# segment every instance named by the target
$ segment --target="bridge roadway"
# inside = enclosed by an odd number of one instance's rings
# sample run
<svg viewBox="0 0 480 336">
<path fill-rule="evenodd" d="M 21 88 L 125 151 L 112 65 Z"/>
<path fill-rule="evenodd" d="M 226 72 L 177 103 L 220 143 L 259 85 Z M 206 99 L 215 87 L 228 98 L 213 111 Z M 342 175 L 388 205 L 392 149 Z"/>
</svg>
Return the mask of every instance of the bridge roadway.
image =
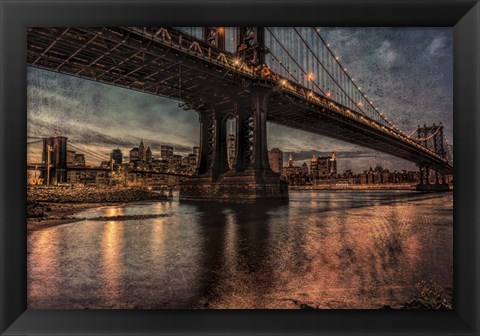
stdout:
<svg viewBox="0 0 480 336">
<path fill-rule="evenodd" d="M 175 99 L 185 103 L 184 109 L 193 109 L 206 104 L 228 115 L 238 106 L 251 106 L 251 97 L 249 91 L 252 86 L 261 88 L 268 93 L 268 105 L 267 121 L 363 146 L 420 164 L 429 164 L 433 169 L 446 174 L 453 173 L 453 166 L 446 158 L 423 146 L 415 140 L 356 111 L 352 111 L 330 99 L 273 73 L 263 76 L 254 69 L 240 61 L 235 54 L 218 49 L 207 43 L 172 28 L 154 27 L 130 27 L 126 28 L 28 28 L 28 40 L 27 55 L 28 65 L 134 90 Z"/>
</svg>

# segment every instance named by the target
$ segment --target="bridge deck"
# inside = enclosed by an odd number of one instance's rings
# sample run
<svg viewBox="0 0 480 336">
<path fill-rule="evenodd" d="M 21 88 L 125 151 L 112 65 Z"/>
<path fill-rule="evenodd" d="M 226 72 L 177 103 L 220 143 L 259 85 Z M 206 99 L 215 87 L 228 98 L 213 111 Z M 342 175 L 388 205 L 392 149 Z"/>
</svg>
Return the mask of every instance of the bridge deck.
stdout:
<svg viewBox="0 0 480 336">
<path fill-rule="evenodd" d="M 363 146 L 417 163 L 428 162 L 438 170 L 447 173 L 453 173 L 453 166 L 444 158 L 398 131 L 349 109 L 325 97 L 275 74 L 263 79 L 255 74 L 254 70 L 236 59 L 235 55 L 217 49 L 193 37 L 170 28 L 154 27 L 143 28 L 131 27 L 127 28 L 28 28 L 27 60 L 29 65 L 74 76 L 179 100 L 187 103 L 186 108 L 193 102 L 205 100 L 214 103 L 217 108 L 231 109 L 232 100 L 249 100 L 248 85 L 263 86 L 273 91 L 274 99 L 270 102 L 267 120 L 279 124 L 330 137 Z"/>
</svg>

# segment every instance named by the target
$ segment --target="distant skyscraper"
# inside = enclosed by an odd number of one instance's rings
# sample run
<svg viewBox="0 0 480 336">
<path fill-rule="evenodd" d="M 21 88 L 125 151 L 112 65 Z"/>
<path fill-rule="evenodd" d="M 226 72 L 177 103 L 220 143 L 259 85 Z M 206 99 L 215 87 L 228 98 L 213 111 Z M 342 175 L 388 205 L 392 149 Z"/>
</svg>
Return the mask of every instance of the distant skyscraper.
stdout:
<svg viewBox="0 0 480 336">
<path fill-rule="evenodd" d="M 269 161 L 271 169 L 275 172 L 280 173 L 282 172 L 283 164 L 283 152 L 278 148 L 274 148 L 268 153 L 269 159 Z"/>
<path fill-rule="evenodd" d="M 149 146 L 148 146 L 146 150 L 145 159 L 145 161 L 147 165 L 151 165 L 153 161 L 153 157 L 152 152 Z"/>
<path fill-rule="evenodd" d="M 198 146 L 194 146 L 193 149 L 193 154 L 195 155 L 196 159 L 195 164 L 198 164 L 199 152 L 199 148 Z"/>
<path fill-rule="evenodd" d="M 312 155 L 311 162 L 310 170 L 312 179 L 316 179 L 319 177 L 318 160 L 316 156 L 317 155 Z"/>
<path fill-rule="evenodd" d="M 174 150 L 172 146 L 165 145 L 161 145 L 160 148 L 160 157 L 165 160 L 170 160 L 172 159 L 174 154 Z"/>
<path fill-rule="evenodd" d="M 121 164 L 123 160 L 123 155 L 121 150 L 117 147 L 117 149 L 114 149 L 112 152 L 112 159 L 115 164 Z"/>
<path fill-rule="evenodd" d="M 234 134 L 228 134 L 227 139 L 227 152 L 229 168 L 232 169 L 235 159 L 235 143 L 236 143 Z"/>
<path fill-rule="evenodd" d="M 324 178 L 328 178 L 333 177 L 337 175 L 337 167 L 336 156 L 335 152 L 332 152 L 331 156 L 319 157 L 312 156 L 311 163 L 311 175 L 313 179 Z"/>
<path fill-rule="evenodd" d="M 129 155 L 130 163 L 134 163 L 135 164 L 139 159 L 139 151 L 138 147 L 135 147 L 130 150 Z"/>
<path fill-rule="evenodd" d="M 289 154 L 288 165 L 288 167 L 293 167 L 293 161 L 292 154 Z"/>
</svg>

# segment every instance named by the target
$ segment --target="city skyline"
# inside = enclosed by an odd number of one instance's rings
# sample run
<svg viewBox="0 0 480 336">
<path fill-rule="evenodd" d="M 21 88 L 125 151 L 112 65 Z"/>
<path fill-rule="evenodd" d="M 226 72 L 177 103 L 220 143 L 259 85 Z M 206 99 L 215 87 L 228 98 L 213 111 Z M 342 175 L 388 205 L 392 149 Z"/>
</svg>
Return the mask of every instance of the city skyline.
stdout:
<svg viewBox="0 0 480 336">
<path fill-rule="evenodd" d="M 171 145 L 181 154 L 185 154 L 198 144 L 199 133 L 198 116 L 195 112 L 182 110 L 176 101 L 29 67 L 28 72 L 28 136 L 51 136 L 55 131 L 76 140 L 106 156 L 113 146 L 126 151 L 142 139 L 151 144 L 152 151 L 158 152 L 161 144 Z M 352 75 L 362 80 L 361 85 L 372 99 L 395 125 L 405 132 L 411 132 L 417 125 L 412 123 L 420 113 L 426 124 L 442 121 L 448 141 L 453 144 L 452 127 L 452 32 L 450 28 L 321 28 L 322 34 L 332 45 L 332 50 L 340 56 Z M 360 171 L 366 166 L 378 163 L 384 166 L 390 164 L 406 169 L 415 169 L 413 164 L 366 148 L 273 124 L 268 124 L 268 148 L 279 147 L 285 154 L 293 153 L 297 165 L 309 160 L 313 154 L 320 156 L 335 150 L 343 160 L 338 169 Z M 35 149 L 28 150 L 31 157 Z"/>
</svg>

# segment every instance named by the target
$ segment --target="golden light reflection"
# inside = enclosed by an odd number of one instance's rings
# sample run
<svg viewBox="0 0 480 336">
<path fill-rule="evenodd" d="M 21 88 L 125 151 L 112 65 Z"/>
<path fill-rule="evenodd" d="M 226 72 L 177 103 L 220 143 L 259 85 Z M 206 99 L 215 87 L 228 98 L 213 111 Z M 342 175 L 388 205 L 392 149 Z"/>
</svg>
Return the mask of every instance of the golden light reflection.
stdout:
<svg viewBox="0 0 480 336">
<path fill-rule="evenodd" d="M 236 222 L 235 214 L 232 210 L 225 213 L 226 217 L 226 230 L 225 234 L 224 255 L 224 267 L 230 271 L 232 275 L 237 267 L 236 261 L 238 242 Z"/>
<path fill-rule="evenodd" d="M 37 281 L 29 282 L 28 291 L 29 291 L 28 296 L 36 296 L 45 293 L 45 288 L 49 289 L 48 293 L 55 292 L 58 285 L 57 280 L 59 255 L 58 248 L 58 230 L 48 229 L 36 232 L 36 238 L 29 248 L 31 251 L 35 251 L 35 254 L 30 255 L 28 265 L 29 279 L 32 279 L 32 274 L 34 279 L 43 279 L 43 281 L 35 282 Z"/>
<path fill-rule="evenodd" d="M 124 215 L 124 208 L 122 207 L 110 207 L 106 209 L 106 216 L 113 217 L 117 216 L 121 216 Z"/>
<path fill-rule="evenodd" d="M 123 237 L 123 223 L 115 221 L 107 221 L 104 227 L 104 230 L 102 238 L 102 254 L 105 283 L 104 291 L 107 301 L 111 300 L 113 301 L 119 297 L 120 291 L 121 274 L 124 266 L 122 262 L 121 256 Z M 117 212 L 119 208 L 112 208 L 108 215 L 112 215 Z"/>
<path fill-rule="evenodd" d="M 155 262 L 160 262 L 164 258 L 165 250 L 167 247 L 165 243 L 167 231 L 165 227 L 166 223 L 166 218 L 155 218 L 153 224 L 151 235 L 151 249 L 152 257 Z"/>
</svg>

